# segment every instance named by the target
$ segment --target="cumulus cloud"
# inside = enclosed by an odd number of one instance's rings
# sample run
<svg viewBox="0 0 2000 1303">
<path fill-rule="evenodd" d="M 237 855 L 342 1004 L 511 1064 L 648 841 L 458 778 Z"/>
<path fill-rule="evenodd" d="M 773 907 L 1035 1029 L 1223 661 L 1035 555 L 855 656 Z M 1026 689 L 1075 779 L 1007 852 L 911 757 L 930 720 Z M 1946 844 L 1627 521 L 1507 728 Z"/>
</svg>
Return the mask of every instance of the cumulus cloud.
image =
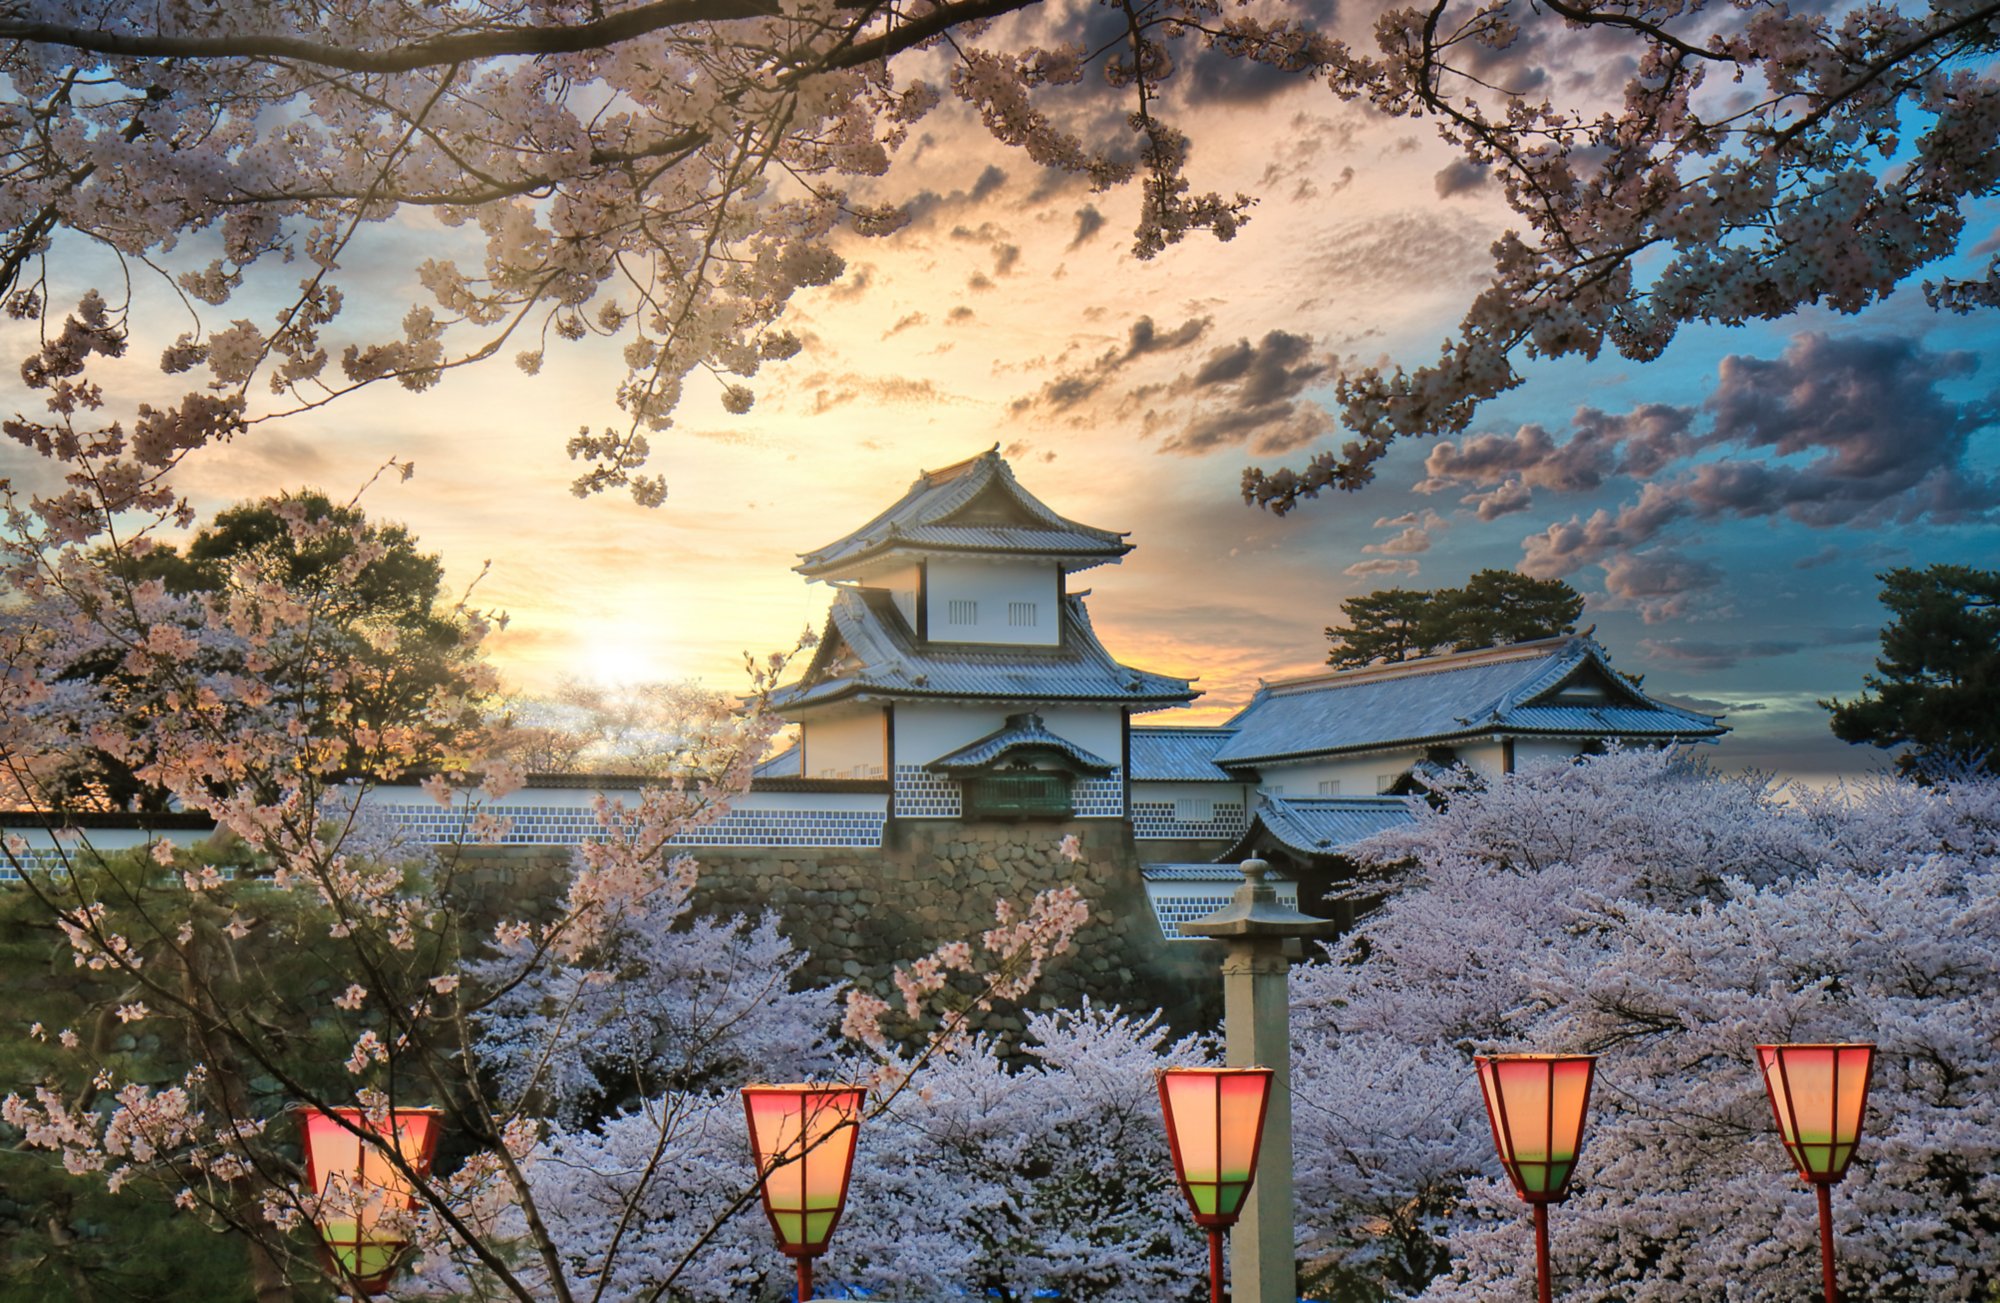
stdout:
<svg viewBox="0 0 2000 1303">
<path fill-rule="evenodd" d="M 1689 514 L 1690 507 L 1673 486 L 1656 481 L 1643 487 L 1638 498 L 1612 513 L 1600 508 L 1584 519 L 1573 515 L 1569 521 L 1552 523 L 1541 532 L 1523 539 L 1524 556 L 1520 571 L 1534 578 L 1561 578 L 1589 565 L 1602 563 L 1614 555 L 1648 544 L 1670 525 Z"/>
<path fill-rule="evenodd" d="M 1380 543 L 1366 545 L 1362 548 L 1363 553 L 1398 554 L 1420 553 L 1429 550 L 1432 540 L 1427 531 L 1412 525 L 1390 539 Z"/>
<path fill-rule="evenodd" d="M 1803 462 L 1721 462 L 1699 467 L 1689 489 L 1701 508 L 1744 516 L 1781 514 L 1811 526 L 1925 519 L 1948 522 L 1989 515 L 2000 505 L 2000 483 L 1966 464 L 1971 436 L 2000 420 L 2000 394 L 1957 402 L 1942 387 L 1973 375 L 1980 359 L 1970 351 L 1931 352 L 1911 337 L 1837 337 L 1807 332 L 1795 337 L 1780 358 L 1768 360 L 1738 355 L 1722 360 L 1717 390 L 1704 405 L 1714 422 L 1709 446 L 1757 449 Z"/>
<path fill-rule="evenodd" d="M 1258 452 L 1281 452 L 1310 442 L 1331 430 L 1331 419 L 1323 408 L 1300 398 L 1306 388 L 1332 375 L 1333 361 L 1307 337 L 1273 329 L 1255 344 L 1246 338 L 1212 351 L 1193 374 L 1169 385 L 1166 394 L 1193 403 L 1196 413 L 1163 441 L 1160 451 L 1194 456 L 1225 446 L 1247 444 Z M 1156 420 L 1148 423 L 1156 429 L 1163 423 Z"/>
<path fill-rule="evenodd" d="M 1164 332 L 1147 315 L 1132 321 L 1125 346 L 1110 348 L 1079 370 L 1061 373 L 1046 383 L 1036 395 L 1014 399 L 1010 408 L 1019 415 L 1037 406 L 1057 410 L 1071 409 L 1101 391 L 1123 368 L 1148 355 L 1179 350 L 1200 341 L 1212 324 L 1211 317 L 1194 317 Z"/>
<path fill-rule="evenodd" d="M 1347 577 L 1366 578 L 1379 577 L 1388 575 L 1413 576 L 1420 572 L 1420 562 L 1409 559 L 1395 560 L 1379 558 L 1352 563 L 1341 572 Z"/>
<path fill-rule="evenodd" d="M 1076 232 L 1068 246 L 1068 250 L 1075 250 L 1095 236 L 1107 224 L 1104 215 L 1093 205 L 1087 204 L 1076 211 Z"/>
<path fill-rule="evenodd" d="M 1665 661 L 1693 670 L 1719 670 L 1733 667 L 1742 660 L 1767 658 L 1793 654 L 1805 649 L 1808 644 L 1789 640 L 1754 640 L 1743 642 L 1725 642 L 1678 638 L 1666 639 L 1641 639 L 1638 645 L 1641 655 L 1651 661 Z"/>
<path fill-rule="evenodd" d="M 1649 403 L 1624 414 L 1610 414 L 1591 407 L 1580 408 L 1573 417 L 1568 437 L 1560 443 L 1542 424 L 1521 425 L 1512 436 L 1490 433 L 1475 434 L 1461 442 L 1447 441 L 1438 444 L 1425 459 L 1426 477 L 1415 486 L 1418 492 L 1433 493 L 1460 486 L 1491 486 L 1511 481 L 1560 493 L 1593 490 L 1615 474 L 1646 478 L 1695 449 L 1690 432 L 1696 409 Z"/>
<path fill-rule="evenodd" d="M 1473 508 L 1478 519 L 1482 521 L 1490 521 L 1505 515 L 1526 510 L 1532 505 L 1532 492 L 1521 478 L 1511 478 L 1492 489 L 1468 494 L 1459 499 L 1462 504 Z"/>
<path fill-rule="evenodd" d="M 1378 291 L 1406 295 L 1412 286 L 1438 287 L 1483 282 L 1491 273 L 1492 229 L 1458 209 L 1440 211 L 1434 206 L 1397 211 L 1338 225 L 1323 235 L 1301 268 L 1302 283 L 1328 282 L 1341 285 L 1346 292 L 1362 294 Z"/>
<path fill-rule="evenodd" d="M 1735 354 L 1722 360 L 1715 391 L 1699 406 L 1646 405 L 1618 415 L 1582 407 L 1561 439 L 1538 423 L 1441 443 L 1430 451 L 1418 492 L 1472 489 L 1458 499 L 1484 521 L 1527 509 L 1536 490 L 1583 494 L 1623 480 L 1642 482 L 1635 498 L 1555 522 L 1523 540 L 1522 572 L 1538 578 L 1566 577 L 1588 566 L 1603 566 L 1609 591 L 1654 621 L 1695 610 L 1691 598 L 1720 581 L 1716 567 L 1681 554 L 1693 521 L 1784 519 L 1815 528 L 2000 520 L 2000 481 L 1971 457 L 1972 438 L 2000 421 L 2000 394 L 1955 396 L 1979 366 L 1974 353 L 1928 351 L 1917 338 L 1799 334 L 1774 360 Z M 1827 564 L 1842 555 L 1834 546 L 1796 562 L 1801 569 Z"/>
<path fill-rule="evenodd" d="M 1426 510 L 1421 513 L 1411 512 L 1393 517 L 1378 518 L 1374 523 L 1376 529 L 1396 529 L 1400 531 L 1388 540 L 1363 546 L 1362 551 L 1368 554 L 1391 555 L 1411 555 L 1428 551 L 1433 542 L 1433 532 L 1447 527 L 1447 522 L 1435 512 Z"/>
<path fill-rule="evenodd" d="M 1264 453 L 1292 450 L 1322 437 L 1333 427 L 1330 416 L 1319 404 L 1303 399 L 1305 389 L 1332 376 L 1334 360 L 1309 337 L 1274 329 L 1255 342 L 1247 338 L 1211 349 L 1172 379 L 1126 379 L 1124 373 L 1146 359 L 1181 352 L 1206 337 L 1213 319 L 1202 315 L 1166 329 L 1147 316 L 1132 322 L 1125 345 L 1112 347 L 1081 366 L 1059 372 L 1033 394 L 1015 399 L 1009 407 L 1017 417 L 1042 410 L 1079 425 L 1098 420 L 1138 421 L 1143 434 L 1161 436 L 1160 452 L 1196 456 L 1219 448 L 1245 446 Z"/>
<path fill-rule="evenodd" d="M 966 401 L 963 397 L 940 389 L 929 379 L 916 380 L 900 377 L 869 376 L 851 372 L 837 375 L 823 372 L 806 377 L 800 388 L 813 394 L 811 413 L 818 415 L 863 398 L 885 405 L 913 405 L 956 404 Z"/>
<path fill-rule="evenodd" d="M 1637 610 L 1643 622 L 1648 625 L 1691 618 L 1699 612 L 1702 595 L 1720 585 L 1724 573 L 1710 562 L 1685 556 L 1672 548 L 1661 547 L 1611 556 L 1603 562 L 1606 589 L 1619 605 L 1628 605 Z"/>
<path fill-rule="evenodd" d="M 1850 645 L 1874 641 L 1877 635 L 1875 629 L 1853 626 L 1821 629 L 1808 639 L 1756 639 L 1734 642 L 1682 638 L 1642 639 L 1639 644 L 1642 654 L 1649 660 L 1670 662 L 1696 670 L 1716 670 L 1729 668 L 1744 660 L 1774 658 L 1817 648 Z M 1743 710 L 1757 707 L 1738 705 L 1730 709 Z"/>
<path fill-rule="evenodd" d="M 1478 189 L 1484 185 L 1489 170 L 1487 166 L 1459 157 L 1435 174 L 1434 181 L 1438 197 L 1444 198 Z"/>
</svg>

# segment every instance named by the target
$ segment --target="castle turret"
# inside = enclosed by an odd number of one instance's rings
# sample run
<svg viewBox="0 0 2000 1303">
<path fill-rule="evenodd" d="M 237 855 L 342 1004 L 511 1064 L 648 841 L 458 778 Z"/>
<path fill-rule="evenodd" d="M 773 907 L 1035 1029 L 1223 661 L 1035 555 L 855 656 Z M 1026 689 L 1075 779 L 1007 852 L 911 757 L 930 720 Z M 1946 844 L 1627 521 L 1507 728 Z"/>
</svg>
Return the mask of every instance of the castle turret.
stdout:
<svg viewBox="0 0 2000 1303">
<path fill-rule="evenodd" d="M 1184 704 L 1197 695 L 1186 680 L 1123 666 L 1097 641 L 1080 594 L 1067 591 L 1069 574 L 1120 560 L 1132 547 L 1123 533 L 1086 526 L 1059 515 L 1022 487 L 996 449 L 918 478 L 901 499 L 857 530 L 802 557 L 798 573 L 839 587 L 824 636 L 805 675 L 773 696 L 774 708 L 801 725 L 802 739 L 784 767 L 805 777 L 890 777 L 894 783 L 893 818 L 1125 816 L 1131 714 Z"/>
</svg>

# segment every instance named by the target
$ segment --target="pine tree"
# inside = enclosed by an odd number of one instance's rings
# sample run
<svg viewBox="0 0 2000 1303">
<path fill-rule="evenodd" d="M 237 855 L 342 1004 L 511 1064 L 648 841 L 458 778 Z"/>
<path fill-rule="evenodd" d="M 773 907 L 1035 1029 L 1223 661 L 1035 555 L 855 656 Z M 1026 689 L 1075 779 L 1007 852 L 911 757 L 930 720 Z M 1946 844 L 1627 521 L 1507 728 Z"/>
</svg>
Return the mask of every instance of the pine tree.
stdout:
<svg viewBox="0 0 2000 1303">
<path fill-rule="evenodd" d="M 1878 673 L 1864 676 L 1865 693 L 1851 701 L 1826 700 L 1819 703 L 1831 711 L 1830 729 L 1842 740 L 1885 747 L 1909 746 L 1896 762 L 1903 773 L 1922 776 L 1954 763 L 1969 763 L 2000 773 L 2000 572 L 1943 564 L 1921 570 L 1898 568 L 1879 576 L 1884 585 L 1881 600 L 1893 615 L 1882 631 Z"/>
</svg>

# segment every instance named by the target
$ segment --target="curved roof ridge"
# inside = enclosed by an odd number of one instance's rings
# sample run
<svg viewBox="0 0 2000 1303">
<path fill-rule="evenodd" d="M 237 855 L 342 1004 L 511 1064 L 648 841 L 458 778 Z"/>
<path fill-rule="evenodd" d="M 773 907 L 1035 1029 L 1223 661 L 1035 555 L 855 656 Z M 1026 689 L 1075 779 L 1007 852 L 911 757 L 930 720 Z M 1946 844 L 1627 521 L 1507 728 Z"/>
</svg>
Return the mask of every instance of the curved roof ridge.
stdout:
<svg viewBox="0 0 2000 1303">
<path fill-rule="evenodd" d="M 1260 831 L 1287 849 L 1309 858 L 1339 854 L 1347 847 L 1394 826 L 1411 822 L 1416 817 L 1407 798 L 1359 797 L 1286 797 L 1260 789 L 1247 829 L 1219 860 L 1237 859 L 1254 852 Z"/>
<path fill-rule="evenodd" d="M 1567 634 L 1532 640 L 1415 657 L 1406 660 L 1348 668 L 1329 669 L 1292 677 L 1262 681 L 1261 689 L 1272 693 L 1361 683 L 1383 677 L 1407 677 L 1458 670 L 1473 665 L 1547 656 L 1578 642 L 1596 643 L 1586 634 Z"/>
<path fill-rule="evenodd" d="M 1066 756 L 1086 770 L 1101 775 L 1111 773 L 1117 766 L 1076 743 L 1049 730 L 1039 714 L 1030 712 L 1010 716 L 1003 727 L 927 763 L 926 768 L 945 771 L 982 769 L 992 765 L 1014 751 L 1037 748 L 1055 751 Z"/>
<path fill-rule="evenodd" d="M 1062 638 L 1055 646 L 920 643 L 885 588 L 840 586 L 828 616 L 827 631 L 803 675 L 772 692 L 772 704 L 779 709 L 816 704 L 855 694 L 1034 702 L 1077 701 L 1130 704 L 1138 710 L 1186 703 L 1201 694 L 1187 680 L 1123 665 L 1097 639 L 1079 599 L 1064 604 Z M 858 663 L 844 667 L 839 664 L 843 649 Z"/>
<path fill-rule="evenodd" d="M 1132 549 L 1126 532 L 1102 529 L 1063 517 L 1022 486 L 996 447 L 938 471 L 921 473 L 900 498 L 856 529 L 829 544 L 802 554 L 794 570 L 810 577 L 828 577 L 895 546 L 951 552 L 1020 553 L 1075 558 L 1093 565 L 1116 559 Z M 954 523 L 951 517 L 997 486 L 1026 520 L 1013 523 Z"/>
<path fill-rule="evenodd" d="M 1388 747 L 1454 744 L 1481 734 L 1699 739 L 1716 737 L 1728 731 L 1716 718 L 1657 700 L 1620 676 L 1595 640 L 1580 634 L 1384 666 L 1263 687 L 1231 722 L 1239 731 L 1216 751 L 1216 762 L 1226 767 Z M 1610 695 L 1602 701 L 1565 701 L 1551 695 L 1588 663 L 1599 667 Z"/>
</svg>

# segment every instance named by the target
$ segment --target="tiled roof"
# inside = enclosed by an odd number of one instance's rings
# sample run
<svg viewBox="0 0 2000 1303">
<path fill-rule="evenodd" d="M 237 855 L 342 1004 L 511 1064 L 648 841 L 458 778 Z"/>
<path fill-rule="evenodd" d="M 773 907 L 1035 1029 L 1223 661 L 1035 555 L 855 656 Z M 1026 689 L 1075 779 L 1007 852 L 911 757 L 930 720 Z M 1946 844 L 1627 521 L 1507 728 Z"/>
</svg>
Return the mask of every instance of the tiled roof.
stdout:
<svg viewBox="0 0 2000 1303">
<path fill-rule="evenodd" d="M 1064 600 L 1060 643 L 1054 647 L 920 645 L 886 590 L 846 587 L 835 596 L 826 631 L 804 676 L 772 693 L 771 705 L 783 712 L 853 696 L 1034 702 L 1076 701 L 1128 704 L 1144 710 L 1183 703 L 1199 695 L 1186 680 L 1126 667 L 1115 661 L 1096 638 L 1079 594 Z"/>
<path fill-rule="evenodd" d="M 1351 797 L 1287 798 L 1265 792 L 1253 811 L 1251 827 L 1230 854 L 1258 843 L 1260 829 L 1283 846 L 1305 855 L 1330 855 L 1379 832 L 1410 822 L 1414 817 L 1405 798 L 1384 797 L 1364 798 Z"/>
<path fill-rule="evenodd" d="M 1602 647 L 1581 635 L 1321 675 L 1264 686 L 1231 723 L 1236 733 L 1214 753 L 1217 764 L 1231 766 L 1397 745 L 1422 745 L 1496 733 L 1699 739 L 1716 737 L 1728 730 L 1713 718 L 1654 700 L 1614 672 Z M 1580 704 L 1562 699 L 1561 691 L 1572 683 L 1592 686 L 1604 693 L 1602 702 Z"/>
<path fill-rule="evenodd" d="M 760 762 L 753 768 L 753 778 L 801 777 L 802 749 L 796 741 L 783 751 Z"/>
<path fill-rule="evenodd" d="M 928 763 L 927 768 L 944 771 L 971 771 L 987 768 L 1009 753 L 1024 749 L 1049 749 L 1068 757 L 1084 771 L 1099 775 L 1109 774 L 1116 768 L 1115 764 L 1048 730 L 1039 714 L 1011 715 L 1005 727 Z"/>
<path fill-rule="evenodd" d="M 1118 559 L 1132 548 L 1122 533 L 1089 527 L 1060 516 L 1020 486 L 996 447 L 988 452 L 938 471 L 922 473 L 901 499 L 855 532 L 803 556 L 795 571 L 813 578 L 838 577 L 876 555 L 899 547 L 925 551 L 1027 554 L 1071 559 L 1070 571 Z"/>
<path fill-rule="evenodd" d="M 1215 765 L 1212 758 L 1218 749 L 1233 736 L 1233 730 L 1220 728 L 1157 726 L 1135 727 L 1130 732 L 1131 776 L 1136 781 L 1244 781 Z"/>
<path fill-rule="evenodd" d="M 1239 865 L 1232 863 L 1160 863 L 1141 865 L 1142 879 L 1149 882 L 1187 882 L 1227 884 L 1232 887 L 1239 886 L 1245 881 Z M 1267 881 L 1292 881 L 1290 874 L 1274 869 L 1267 876 Z"/>
</svg>

